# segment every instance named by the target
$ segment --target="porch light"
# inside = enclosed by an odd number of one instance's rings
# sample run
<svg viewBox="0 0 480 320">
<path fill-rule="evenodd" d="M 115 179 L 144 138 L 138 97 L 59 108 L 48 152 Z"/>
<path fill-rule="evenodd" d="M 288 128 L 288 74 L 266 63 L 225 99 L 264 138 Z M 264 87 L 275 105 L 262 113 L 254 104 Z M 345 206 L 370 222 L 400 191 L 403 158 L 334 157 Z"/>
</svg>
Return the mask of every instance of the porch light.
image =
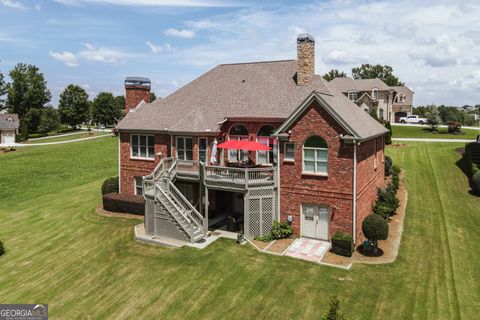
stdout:
<svg viewBox="0 0 480 320">
<path fill-rule="evenodd" d="M 292 215 L 288 215 L 287 217 L 287 221 L 290 225 L 291 224 L 293 220 L 293 216 Z"/>
</svg>

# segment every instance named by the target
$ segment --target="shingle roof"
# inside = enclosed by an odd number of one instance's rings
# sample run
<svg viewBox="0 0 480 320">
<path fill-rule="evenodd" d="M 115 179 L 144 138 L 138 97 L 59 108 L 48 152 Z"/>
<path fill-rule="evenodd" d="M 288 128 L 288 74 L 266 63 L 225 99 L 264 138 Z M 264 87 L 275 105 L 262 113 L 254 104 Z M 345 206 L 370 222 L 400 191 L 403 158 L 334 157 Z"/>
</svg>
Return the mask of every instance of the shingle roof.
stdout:
<svg viewBox="0 0 480 320">
<path fill-rule="evenodd" d="M 298 86 L 295 80 L 297 65 L 296 60 L 277 61 L 231 64 L 226 64 L 217 66 L 165 98 L 144 105 L 134 112 L 129 112 L 116 127 L 120 130 L 140 130 L 184 132 L 215 132 L 219 130 L 219 123 L 226 118 L 246 117 L 287 119 L 303 102 L 314 91 L 325 99 L 333 108 L 338 109 L 340 114 L 365 137 L 369 135 L 383 133 L 383 127 L 370 117 L 342 94 L 331 95 L 332 91 L 326 81 L 321 76 L 315 75 L 311 84 L 306 86 Z"/>
<path fill-rule="evenodd" d="M 352 90 L 359 91 L 370 91 L 375 88 L 379 90 L 390 90 L 390 88 L 381 80 L 377 78 L 371 79 L 354 79 L 347 77 L 340 77 L 332 80 L 329 83 L 332 89 L 341 92 L 347 92 Z"/>
<path fill-rule="evenodd" d="M 409 88 L 405 86 L 390 86 L 392 89 L 399 93 L 402 93 L 405 97 L 405 101 L 402 103 L 394 102 L 394 104 L 412 105 L 413 99 L 413 91 Z"/>
<path fill-rule="evenodd" d="M 19 119 L 17 114 L 0 114 L 0 130 L 7 130 L 18 129 L 19 127 Z"/>
</svg>

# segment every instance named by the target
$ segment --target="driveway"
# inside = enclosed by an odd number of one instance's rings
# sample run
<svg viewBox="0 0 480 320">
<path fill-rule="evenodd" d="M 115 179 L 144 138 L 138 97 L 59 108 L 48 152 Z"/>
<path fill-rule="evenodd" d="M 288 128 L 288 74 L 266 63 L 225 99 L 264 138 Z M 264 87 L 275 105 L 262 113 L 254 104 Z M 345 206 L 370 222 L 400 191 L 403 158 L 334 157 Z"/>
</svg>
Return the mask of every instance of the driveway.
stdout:
<svg viewBox="0 0 480 320">
<path fill-rule="evenodd" d="M 107 137 L 112 137 L 112 135 L 106 134 L 107 135 L 102 135 L 90 137 L 64 141 L 50 142 L 41 143 L 29 144 L 14 143 L 12 144 L 0 144 L 0 147 L 19 147 L 40 146 L 53 145 L 60 144 L 71 143 L 100 138 Z"/>
</svg>

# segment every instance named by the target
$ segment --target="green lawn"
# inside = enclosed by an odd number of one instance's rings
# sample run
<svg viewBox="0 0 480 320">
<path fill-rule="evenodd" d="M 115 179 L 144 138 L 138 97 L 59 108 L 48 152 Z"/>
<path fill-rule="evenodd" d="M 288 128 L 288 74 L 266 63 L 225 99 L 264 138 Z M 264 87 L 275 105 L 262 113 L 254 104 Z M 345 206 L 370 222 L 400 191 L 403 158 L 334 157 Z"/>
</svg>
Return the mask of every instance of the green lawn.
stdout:
<svg viewBox="0 0 480 320">
<path fill-rule="evenodd" d="M 133 242 L 133 227 L 139 220 L 101 217 L 94 212 L 100 201 L 99 188 L 104 178 L 117 173 L 117 139 L 105 138 L 71 144 L 28 149 L 0 155 L 0 215 L 2 219 L 0 237 L 6 244 L 7 254 L 0 258 L 0 303 L 48 303 L 52 319 L 111 318 L 156 319 L 249 319 L 256 318 L 283 319 L 319 319 L 326 308 L 328 296 L 336 292 L 341 300 L 341 307 L 349 319 L 475 319 L 480 311 L 480 293 L 479 250 L 475 248 L 480 239 L 477 229 L 480 224 L 480 199 L 470 195 L 467 180 L 454 163 L 460 158 L 454 150 L 456 144 L 410 144 L 406 147 L 389 150 L 395 161 L 406 169 L 409 201 L 403 239 L 398 260 L 390 265 L 356 265 L 349 271 L 319 265 L 290 258 L 262 254 L 247 246 L 239 246 L 230 240 L 219 240 L 202 251 L 191 248 L 171 249 L 151 246 Z"/>
<path fill-rule="evenodd" d="M 469 129 L 461 129 L 466 134 L 449 134 L 446 128 L 439 128 L 437 133 L 433 133 L 427 129 L 429 127 L 409 126 L 392 126 L 393 138 L 427 138 L 450 139 L 476 139 L 476 137 L 480 132 L 479 130 Z"/>
<path fill-rule="evenodd" d="M 75 140 L 85 138 L 102 135 L 107 135 L 111 133 L 103 132 L 93 132 L 83 131 L 71 135 L 58 137 L 54 136 L 43 139 L 37 140 L 31 140 L 26 143 L 33 144 L 52 142 L 58 142 L 62 141 Z"/>
</svg>

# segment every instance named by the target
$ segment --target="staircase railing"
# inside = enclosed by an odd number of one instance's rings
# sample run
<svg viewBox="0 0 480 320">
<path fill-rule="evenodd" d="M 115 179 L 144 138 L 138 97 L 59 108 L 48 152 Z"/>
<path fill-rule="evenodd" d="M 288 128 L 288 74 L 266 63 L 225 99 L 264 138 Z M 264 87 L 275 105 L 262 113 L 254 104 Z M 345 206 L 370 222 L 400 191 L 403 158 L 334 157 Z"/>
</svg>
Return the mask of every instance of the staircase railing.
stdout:
<svg viewBox="0 0 480 320">
<path fill-rule="evenodd" d="M 202 228 L 203 226 L 203 218 L 194 206 L 185 197 L 171 181 L 169 181 L 169 193 L 172 198 L 178 203 L 185 213 L 185 214 L 190 220 L 194 222 L 197 227 Z"/>
</svg>

